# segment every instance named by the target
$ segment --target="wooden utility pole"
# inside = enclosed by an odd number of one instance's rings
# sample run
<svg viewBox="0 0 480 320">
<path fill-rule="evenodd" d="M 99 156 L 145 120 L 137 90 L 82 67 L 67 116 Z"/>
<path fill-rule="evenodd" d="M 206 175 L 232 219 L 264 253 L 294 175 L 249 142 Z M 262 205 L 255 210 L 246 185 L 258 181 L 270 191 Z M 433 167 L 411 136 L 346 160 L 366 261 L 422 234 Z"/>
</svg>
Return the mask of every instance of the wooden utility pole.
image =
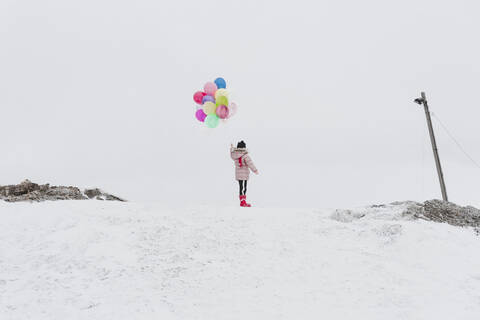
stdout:
<svg viewBox="0 0 480 320">
<path fill-rule="evenodd" d="M 423 104 L 425 111 L 428 128 L 433 151 L 436 165 L 436 167 L 441 189 L 443 201 L 448 201 L 448 198 L 442 169 L 441 165 L 437 146 L 436 141 L 434 134 L 431 118 L 427 101 L 425 93 L 421 91 L 421 98 L 414 99 L 417 104 Z"/>
</svg>

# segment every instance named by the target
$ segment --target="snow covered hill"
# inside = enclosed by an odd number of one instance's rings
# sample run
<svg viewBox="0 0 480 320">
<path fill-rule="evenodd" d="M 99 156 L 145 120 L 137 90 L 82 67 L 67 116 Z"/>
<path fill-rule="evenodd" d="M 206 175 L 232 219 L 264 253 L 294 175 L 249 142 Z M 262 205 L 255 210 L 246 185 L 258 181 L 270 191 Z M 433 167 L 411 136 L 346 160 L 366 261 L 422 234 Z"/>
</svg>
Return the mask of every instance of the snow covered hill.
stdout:
<svg viewBox="0 0 480 320">
<path fill-rule="evenodd" d="M 480 237 L 471 229 L 415 219 L 405 215 L 406 204 L 391 205 L 377 208 L 362 208 L 349 211 L 335 210 L 217 207 L 168 208 L 157 204 L 84 201 L 64 201 L 37 203 L 0 203 L 0 315 L 1 320 L 20 319 L 222 319 L 477 319 L 480 314 Z"/>
</svg>

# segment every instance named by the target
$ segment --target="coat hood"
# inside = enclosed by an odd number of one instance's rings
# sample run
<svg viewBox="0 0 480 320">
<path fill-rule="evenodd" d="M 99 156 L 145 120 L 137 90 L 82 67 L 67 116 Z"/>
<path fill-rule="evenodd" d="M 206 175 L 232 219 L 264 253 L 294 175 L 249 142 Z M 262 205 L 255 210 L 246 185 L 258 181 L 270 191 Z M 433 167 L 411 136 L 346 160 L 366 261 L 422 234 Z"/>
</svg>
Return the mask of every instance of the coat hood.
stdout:
<svg viewBox="0 0 480 320">
<path fill-rule="evenodd" d="M 232 159 L 236 160 L 237 159 L 247 154 L 248 154 L 248 150 L 245 148 L 233 148 L 231 154 Z"/>
</svg>

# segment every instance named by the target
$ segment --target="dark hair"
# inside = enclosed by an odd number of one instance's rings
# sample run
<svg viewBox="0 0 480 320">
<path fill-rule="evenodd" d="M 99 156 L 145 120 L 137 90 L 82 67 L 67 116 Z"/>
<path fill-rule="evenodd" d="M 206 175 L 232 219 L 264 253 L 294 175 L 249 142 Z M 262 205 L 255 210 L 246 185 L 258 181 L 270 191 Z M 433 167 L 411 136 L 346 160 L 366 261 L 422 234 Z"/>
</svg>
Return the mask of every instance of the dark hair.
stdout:
<svg viewBox="0 0 480 320">
<path fill-rule="evenodd" d="M 237 143 L 237 148 L 246 148 L 246 144 L 243 140 Z"/>
</svg>

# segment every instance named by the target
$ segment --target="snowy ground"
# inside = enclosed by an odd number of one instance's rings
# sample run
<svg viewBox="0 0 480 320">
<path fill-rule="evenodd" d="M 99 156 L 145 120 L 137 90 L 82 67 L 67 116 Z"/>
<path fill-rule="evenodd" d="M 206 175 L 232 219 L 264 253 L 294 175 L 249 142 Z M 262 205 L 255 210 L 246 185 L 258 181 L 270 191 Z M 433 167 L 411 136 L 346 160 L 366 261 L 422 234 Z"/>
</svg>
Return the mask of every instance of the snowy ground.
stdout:
<svg viewBox="0 0 480 320">
<path fill-rule="evenodd" d="M 478 319 L 480 312 L 480 239 L 472 230 L 419 220 L 414 221 L 401 217 L 402 206 L 389 206 L 385 208 L 360 208 L 352 212 L 331 210 L 217 207 L 168 208 L 153 204 L 103 202 L 98 201 L 65 201 L 38 203 L 0 203 L 0 319 L 222 319 Z"/>
</svg>

